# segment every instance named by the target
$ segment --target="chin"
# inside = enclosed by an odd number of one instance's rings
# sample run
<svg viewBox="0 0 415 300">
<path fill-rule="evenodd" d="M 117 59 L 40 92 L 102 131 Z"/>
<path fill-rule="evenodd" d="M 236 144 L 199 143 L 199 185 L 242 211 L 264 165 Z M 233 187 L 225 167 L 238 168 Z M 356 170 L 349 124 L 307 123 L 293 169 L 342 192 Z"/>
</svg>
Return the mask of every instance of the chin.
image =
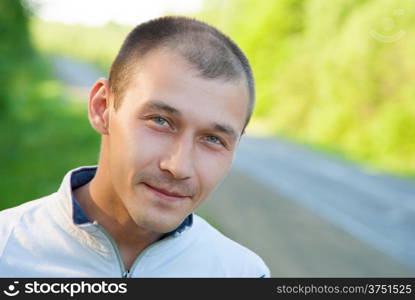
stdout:
<svg viewBox="0 0 415 300">
<path fill-rule="evenodd" d="M 165 218 L 158 216 L 153 217 L 149 216 L 148 215 L 146 219 L 135 220 L 135 223 L 139 226 L 151 231 L 163 234 L 166 233 L 170 232 L 176 229 L 183 221 L 185 217 L 183 219 L 176 217 L 172 217 L 170 216 Z"/>
<path fill-rule="evenodd" d="M 154 232 L 161 233 L 159 234 L 164 234 L 172 231 L 176 229 L 181 223 L 182 222 L 179 222 L 174 225 L 168 224 L 159 224 L 161 223 L 155 224 L 148 224 L 150 225 L 146 228 Z"/>
</svg>

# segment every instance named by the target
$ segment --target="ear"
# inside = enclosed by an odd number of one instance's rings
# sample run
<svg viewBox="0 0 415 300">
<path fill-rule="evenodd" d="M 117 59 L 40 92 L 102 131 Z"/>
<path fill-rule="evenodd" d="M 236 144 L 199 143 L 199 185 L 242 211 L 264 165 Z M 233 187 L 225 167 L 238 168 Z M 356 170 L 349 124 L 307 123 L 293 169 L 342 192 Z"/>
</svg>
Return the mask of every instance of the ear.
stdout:
<svg viewBox="0 0 415 300">
<path fill-rule="evenodd" d="M 109 96 L 109 85 L 108 80 L 104 79 L 98 79 L 91 89 L 89 95 L 89 101 L 88 110 L 89 120 L 93 128 L 99 133 L 106 136 L 109 132 L 108 128 L 109 122 L 110 101 Z"/>
</svg>

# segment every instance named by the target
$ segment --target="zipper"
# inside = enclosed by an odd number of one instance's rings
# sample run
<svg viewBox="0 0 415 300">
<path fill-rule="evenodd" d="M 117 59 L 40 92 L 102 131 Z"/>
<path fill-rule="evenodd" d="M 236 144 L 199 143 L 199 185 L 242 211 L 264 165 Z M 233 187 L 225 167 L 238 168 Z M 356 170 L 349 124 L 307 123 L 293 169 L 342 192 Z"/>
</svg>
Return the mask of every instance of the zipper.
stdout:
<svg viewBox="0 0 415 300">
<path fill-rule="evenodd" d="M 93 223 L 106 237 L 110 243 L 116 255 L 119 266 L 120 267 L 121 275 L 122 278 L 127 278 L 127 277 L 129 274 L 129 270 L 126 270 L 123 260 L 118 247 L 116 244 L 116 243 L 112 237 L 106 230 L 106 229 L 99 224 L 95 221 Z"/>
<path fill-rule="evenodd" d="M 106 237 L 110 243 L 116 255 L 117 259 L 120 269 L 122 278 L 130 278 L 133 272 L 144 255 L 151 249 L 155 246 L 171 238 L 171 236 L 162 239 L 155 242 L 148 246 L 144 249 L 141 252 L 134 261 L 130 269 L 128 270 L 126 269 L 121 255 L 118 247 L 115 241 L 105 228 L 103 227 L 95 221 L 93 223 Z"/>
<path fill-rule="evenodd" d="M 171 237 L 167 237 L 167 238 L 162 239 L 155 242 L 148 246 L 144 249 L 141 252 L 134 261 L 133 263 L 125 278 L 130 278 L 131 275 L 144 255 L 151 249 L 155 246 L 170 238 Z"/>
<path fill-rule="evenodd" d="M 127 270 L 122 274 L 122 278 L 129 278 L 130 271 L 128 270 Z"/>
</svg>

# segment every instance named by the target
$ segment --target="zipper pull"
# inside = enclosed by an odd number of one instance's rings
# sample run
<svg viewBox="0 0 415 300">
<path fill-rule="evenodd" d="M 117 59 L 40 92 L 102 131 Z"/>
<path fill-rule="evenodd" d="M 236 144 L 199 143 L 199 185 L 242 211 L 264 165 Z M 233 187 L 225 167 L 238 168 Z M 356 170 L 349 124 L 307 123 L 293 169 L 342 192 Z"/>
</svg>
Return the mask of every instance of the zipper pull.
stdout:
<svg viewBox="0 0 415 300">
<path fill-rule="evenodd" d="M 122 278 L 128 278 L 128 277 L 130 273 L 130 272 L 131 271 L 127 270 L 122 274 Z"/>
</svg>

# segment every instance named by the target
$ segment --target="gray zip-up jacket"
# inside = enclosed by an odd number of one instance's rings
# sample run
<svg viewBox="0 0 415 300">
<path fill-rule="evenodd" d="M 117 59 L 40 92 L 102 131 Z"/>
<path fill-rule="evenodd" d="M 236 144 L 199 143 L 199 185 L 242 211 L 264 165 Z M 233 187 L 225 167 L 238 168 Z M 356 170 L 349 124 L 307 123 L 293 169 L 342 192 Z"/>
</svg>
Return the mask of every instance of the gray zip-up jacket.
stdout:
<svg viewBox="0 0 415 300">
<path fill-rule="evenodd" d="M 85 218 L 74 200 L 72 190 L 77 186 L 87 183 L 91 178 L 88 174 L 94 174 L 96 167 L 81 167 L 67 173 L 58 191 L 48 196 L 0 212 L 0 277 L 270 277 L 269 270 L 260 257 L 248 249 L 224 236 L 196 214 L 191 214 L 179 228 L 162 239 L 148 246 L 136 259 L 130 271 L 125 270 L 118 248 L 111 236 L 96 222 L 91 222 Z"/>
</svg>

